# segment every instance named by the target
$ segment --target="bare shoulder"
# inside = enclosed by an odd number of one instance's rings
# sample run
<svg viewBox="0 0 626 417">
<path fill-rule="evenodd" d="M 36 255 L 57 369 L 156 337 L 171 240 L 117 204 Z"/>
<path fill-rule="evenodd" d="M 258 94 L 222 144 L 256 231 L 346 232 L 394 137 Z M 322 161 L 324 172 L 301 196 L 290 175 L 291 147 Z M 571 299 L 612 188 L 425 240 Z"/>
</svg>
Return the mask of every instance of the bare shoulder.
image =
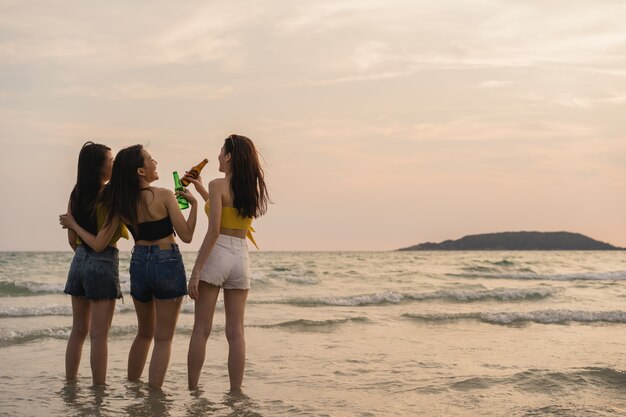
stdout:
<svg viewBox="0 0 626 417">
<path fill-rule="evenodd" d="M 217 178 L 209 182 L 209 188 L 218 191 L 224 191 L 229 189 L 229 184 L 226 178 Z"/>
<path fill-rule="evenodd" d="M 173 194 L 173 191 L 169 189 L 160 187 L 150 187 L 150 191 L 151 189 L 155 194 L 162 195 Z"/>
<path fill-rule="evenodd" d="M 155 200 L 160 201 L 162 201 L 170 198 L 174 196 L 174 192 L 171 190 L 166 188 L 156 187 L 150 187 L 150 189 L 154 194 Z"/>
</svg>

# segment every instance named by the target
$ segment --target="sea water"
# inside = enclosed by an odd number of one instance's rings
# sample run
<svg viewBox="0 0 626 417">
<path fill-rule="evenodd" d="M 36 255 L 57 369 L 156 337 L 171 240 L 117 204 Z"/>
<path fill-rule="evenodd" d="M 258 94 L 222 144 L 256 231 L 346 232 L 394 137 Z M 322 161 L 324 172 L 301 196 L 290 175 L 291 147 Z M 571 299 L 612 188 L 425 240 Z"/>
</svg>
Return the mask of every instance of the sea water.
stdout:
<svg viewBox="0 0 626 417">
<path fill-rule="evenodd" d="M 78 382 L 66 383 L 64 376 L 64 351 L 71 328 L 71 299 L 62 293 L 72 253 L 0 253 L 0 416 L 70 415 L 127 416 L 397 416 L 626 416 L 626 252 L 252 252 L 251 257 L 253 277 L 246 313 L 247 362 L 242 393 L 229 393 L 223 303 L 219 301 L 198 391 L 187 390 L 186 355 L 193 322 L 193 301 L 185 299 L 173 344 L 172 358 L 162 390 L 150 390 L 145 382 L 129 382 L 125 379 L 127 355 L 136 330 L 134 308 L 129 293 L 129 253 L 120 254 L 120 271 L 124 301 L 118 301 L 110 336 L 107 387 L 92 387 L 89 363 L 89 339 L 85 344 Z M 188 274 L 196 254 L 183 253 Z"/>
</svg>

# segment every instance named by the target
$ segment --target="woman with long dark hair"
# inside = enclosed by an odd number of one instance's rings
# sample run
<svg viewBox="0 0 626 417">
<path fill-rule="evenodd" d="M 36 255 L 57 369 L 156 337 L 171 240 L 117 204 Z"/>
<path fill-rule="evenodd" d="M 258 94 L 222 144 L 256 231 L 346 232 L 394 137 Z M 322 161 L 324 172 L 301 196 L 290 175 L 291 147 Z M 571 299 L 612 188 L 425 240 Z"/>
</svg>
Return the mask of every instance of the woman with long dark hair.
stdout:
<svg viewBox="0 0 626 417">
<path fill-rule="evenodd" d="M 82 354 L 82 348 L 87 335 L 90 334 L 91 348 L 91 369 L 94 384 L 105 384 L 108 358 L 108 333 L 111 326 L 116 300 L 121 298 L 119 279 L 119 261 L 116 243 L 120 237 L 128 238 L 127 230 L 119 221 L 105 225 L 106 208 L 97 202 L 99 194 L 111 177 L 113 161 L 110 147 L 88 141 L 84 144 L 79 154 L 76 184 L 71 192 L 67 213 L 60 216 L 60 222 L 68 231 L 69 244 L 75 252 L 70 268 L 64 292 L 72 296 L 72 330 L 68 341 L 65 360 L 66 376 L 70 380 L 76 378 Z"/>
<path fill-rule="evenodd" d="M 194 324 L 188 354 L 188 381 L 190 389 L 197 388 L 202 367 L 205 359 L 206 345 L 211 329 L 216 304 L 220 289 L 224 288 L 224 301 L 226 320 L 226 336 L 229 344 L 228 367 L 231 390 L 241 389 L 245 363 L 244 313 L 250 282 L 249 259 L 246 236 L 256 245 L 252 236 L 252 220 L 264 214 L 267 209 L 268 195 L 257 151 L 252 141 L 245 136 L 231 135 L 225 141 L 218 156 L 219 171 L 224 173 L 224 177 L 210 181 L 208 193 L 199 180 L 189 178 L 206 201 L 205 210 L 209 218 L 209 227 L 196 259 L 188 286 L 190 297 L 195 300 Z"/>
<path fill-rule="evenodd" d="M 121 219 L 130 230 L 135 241 L 130 264 L 131 291 L 138 322 L 137 334 L 130 349 L 128 361 L 128 380 L 136 380 L 141 377 L 152 341 L 154 345 L 149 368 L 149 386 L 161 388 L 169 364 L 172 342 L 183 296 L 187 293 L 185 272 L 181 254 L 175 239 L 175 232 L 183 242 L 188 243 L 192 240 L 197 214 L 197 200 L 186 190 L 176 193 L 189 201 L 191 208 L 187 221 L 183 216 L 174 193 L 166 188 L 150 187 L 151 183 L 158 179 L 157 163 L 142 145 L 134 145 L 121 150 L 116 156 L 110 183 L 102 192 L 102 202 L 109 210 L 108 223 Z"/>
</svg>

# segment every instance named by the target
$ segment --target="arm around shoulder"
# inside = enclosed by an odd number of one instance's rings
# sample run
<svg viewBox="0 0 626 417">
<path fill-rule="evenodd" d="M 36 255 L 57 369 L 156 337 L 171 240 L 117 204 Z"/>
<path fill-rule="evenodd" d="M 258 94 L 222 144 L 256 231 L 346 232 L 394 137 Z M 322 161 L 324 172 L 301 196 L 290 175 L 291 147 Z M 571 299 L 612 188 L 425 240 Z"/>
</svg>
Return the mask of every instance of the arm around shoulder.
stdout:
<svg viewBox="0 0 626 417">
<path fill-rule="evenodd" d="M 120 219 L 116 218 L 108 225 L 98 231 L 97 235 L 94 235 L 79 225 L 73 217 L 71 213 L 68 213 L 60 216 L 61 224 L 68 229 L 68 238 L 70 241 L 70 245 L 72 245 L 72 241 L 76 242 L 76 234 L 79 238 L 96 252 L 102 252 L 108 245 L 120 224 Z"/>
</svg>

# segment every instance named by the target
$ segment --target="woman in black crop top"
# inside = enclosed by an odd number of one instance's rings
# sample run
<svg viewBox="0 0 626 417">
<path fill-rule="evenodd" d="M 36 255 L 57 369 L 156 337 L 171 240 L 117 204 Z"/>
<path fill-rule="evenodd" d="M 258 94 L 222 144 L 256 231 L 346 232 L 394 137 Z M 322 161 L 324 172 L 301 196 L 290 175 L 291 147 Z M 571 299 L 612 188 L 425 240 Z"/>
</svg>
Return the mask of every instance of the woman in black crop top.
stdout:
<svg viewBox="0 0 626 417">
<path fill-rule="evenodd" d="M 148 151 L 139 144 L 121 150 L 116 156 L 110 182 L 101 195 L 105 205 L 110 208 L 108 221 L 118 218 L 122 219 L 133 235 L 135 242 L 130 266 L 131 292 L 138 320 L 138 331 L 129 353 L 128 370 L 128 380 L 136 380 L 141 377 L 152 341 L 155 341 L 149 369 L 149 385 L 158 388 L 162 386 L 169 362 L 173 336 L 183 296 L 186 294 L 186 277 L 181 255 L 176 243 L 174 231 L 185 244 L 191 242 L 196 224 L 197 202 L 193 195 L 186 190 L 177 194 L 186 198 L 192 206 L 186 221 L 173 192 L 167 189 L 149 186 L 152 182 L 158 179 L 157 164 Z"/>
</svg>

